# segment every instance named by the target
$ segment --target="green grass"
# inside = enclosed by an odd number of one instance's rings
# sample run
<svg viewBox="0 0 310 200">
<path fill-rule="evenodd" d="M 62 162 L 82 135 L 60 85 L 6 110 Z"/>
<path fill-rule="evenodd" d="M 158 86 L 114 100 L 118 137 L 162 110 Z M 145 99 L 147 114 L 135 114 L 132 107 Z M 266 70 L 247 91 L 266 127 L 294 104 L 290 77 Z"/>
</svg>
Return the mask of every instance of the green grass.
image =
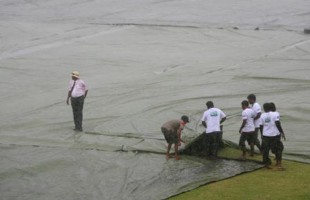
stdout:
<svg viewBox="0 0 310 200">
<path fill-rule="evenodd" d="M 279 200 L 310 200 L 310 165 L 307 164 L 284 160 L 283 163 L 284 171 L 279 170 L 275 167 L 271 169 L 262 168 L 253 172 L 247 173 L 221 181 L 209 184 L 171 198 L 171 200 L 226 200 Z M 219 153 L 219 156 L 230 158 L 238 158 L 240 154 L 239 150 L 228 148 L 226 148 Z M 250 159 L 261 160 L 261 155 L 256 155 Z"/>
</svg>

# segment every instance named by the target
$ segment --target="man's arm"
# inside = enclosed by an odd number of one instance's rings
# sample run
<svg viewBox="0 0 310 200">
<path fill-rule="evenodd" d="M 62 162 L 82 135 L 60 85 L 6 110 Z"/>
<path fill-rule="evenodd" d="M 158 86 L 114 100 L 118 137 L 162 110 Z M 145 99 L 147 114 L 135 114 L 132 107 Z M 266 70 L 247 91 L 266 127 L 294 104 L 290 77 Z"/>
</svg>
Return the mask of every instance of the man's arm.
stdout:
<svg viewBox="0 0 310 200">
<path fill-rule="evenodd" d="M 88 93 L 88 90 L 86 90 L 84 95 L 85 99 Z"/>
<path fill-rule="evenodd" d="M 223 117 L 220 122 L 221 125 L 226 119 L 226 117 Z"/>
<path fill-rule="evenodd" d="M 178 144 L 180 147 L 181 143 L 181 142 L 185 143 L 181 138 L 181 133 L 183 129 L 183 126 L 181 125 L 177 132 L 178 140 Z"/>
<path fill-rule="evenodd" d="M 245 127 L 247 120 L 245 119 L 244 118 L 241 126 L 239 130 L 240 135 L 242 133 L 242 129 Z"/>
<path fill-rule="evenodd" d="M 260 125 L 260 132 L 262 136 L 263 134 L 263 125 Z"/>
<path fill-rule="evenodd" d="M 256 117 L 253 119 L 255 120 L 259 119 L 261 116 L 261 112 L 257 113 Z"/>
<path fill-rule="evenodd" d="M 202 124 L 206 129 L 207 125 L 205 121 L 202 121 Z"/>
<path fill-rule="evenodd" d="M 69 100 L 71 96 L 71 91 L 68 91 L 67 99 L 66 102 L 68 106 L 69 104 Z"/>
<path fill-rule="evenodd" d="M 283 139 L 286 140 L 286 138 L 283 130 L 281 126 L 281 122 L 280 121 L 276 121 L 275 123 L 279 131 L 280 132 Z"/>
</svg>

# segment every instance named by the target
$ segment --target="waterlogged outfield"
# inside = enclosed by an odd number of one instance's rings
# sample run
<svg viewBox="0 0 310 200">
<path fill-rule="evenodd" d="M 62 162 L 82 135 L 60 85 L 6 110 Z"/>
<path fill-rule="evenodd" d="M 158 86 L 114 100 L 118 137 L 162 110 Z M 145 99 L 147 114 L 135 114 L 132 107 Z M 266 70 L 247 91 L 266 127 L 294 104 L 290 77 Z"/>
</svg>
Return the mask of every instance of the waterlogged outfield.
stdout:
<svg viewBox="0 0 310 200">
<path fill-rule="evenodd" d="M 284 171 L 280 171 L 275 168 L 270 170 L 263 168 L 250 173 L 246 173 L 232 178 L 206 185 L 192 191 L 181 194 L 169 199 L 174 200 L 203 200 L 207 199 L 212 200 L 222 200 L 226 199 L 233 200 L 241 200 L 245 199 L 250 200 L 275 200 L 279 199 L 284 200 L 310 200 L 310 165 L 308 164 L 285 160 L 283 161 Z M 222 157 L 233 157 L 237 158 L 239 155 L 239 151 L 225 147 L 225 150 L 220 153 Z M 257 155 L 253 158 L 256 160 L 261 159 L 261 155 Z"/>
</svg>

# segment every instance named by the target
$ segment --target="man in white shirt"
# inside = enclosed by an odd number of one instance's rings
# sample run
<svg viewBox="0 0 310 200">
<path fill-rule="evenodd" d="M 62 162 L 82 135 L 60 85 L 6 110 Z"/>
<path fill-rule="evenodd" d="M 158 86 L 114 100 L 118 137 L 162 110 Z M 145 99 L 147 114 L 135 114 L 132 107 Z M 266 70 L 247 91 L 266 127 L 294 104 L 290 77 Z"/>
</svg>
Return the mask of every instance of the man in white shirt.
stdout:
<svg viewBox="0 0 310 200">
<path fill-rule="evenodd" d="M 251 106 L 251 109 L 254 111 L 255 115 L 254 121 L 255 129 L 255 134 L 254 145 L 258 148 L 260 152 L 262 152 L 261 143 L 260 145 L 260 140 L 258 138 L 258 134 L 260 126 L 260 119 L 259 121 L 261 114 L 261 108 L 260 104 L 256 102 L 256 96 L 253 94 L 251 94 L 247 96 L 248 101 Z"/>
<path fill-rule="evenodd" d="M 282 165 L 281 162 L 282 160 L 283 144 L 281 141 L 281 134 L 283 138 L 285 141 L 285 136 L 283 130 L 281 126 L 279 115 L 276 111 L 275 109 L 275 105 L 272 103 L 266 103 L 263 105 L 265 113 L 262 114 L 260 120 L 260 130 L 263 137 L 262 143 L 263 151 L 263 162 L 267 168 L 271 168 L 271 161 L 269 157 L 269 151 L 272 150 L 276 157 L 276 165 L 277 167 L 282 169 Z"/>
<path fill-rule="evenodd" d="M 254 120 L 255 114 L 253 110 L 249 108 L 249 102 L 246 100 L 245 100 L 241 102 L 241 106 L 243 110 L 242 113 L 242 122 L 241 126 L 239 130 L 240 136 L 239 145 L 242 151 L 241 159 L 244 160 L 246 159 L 246 148 L 245 141 L 247 141 L 250 146 L 251 151 L 250 154 L 251 155 L 255 154 L 254 153 L 255 132 Z"/>
<path fill-rule="evenodd" d="M 221 131 L 220 124 L 224 122 L 226 120 L 226 116 L 223 111 L 217 108 L 214 108 L 214 105 L 212 101 L 208 101 L 206 104 L 208 110 L 204 112 L 204 113 L 201 120 L 202 120 L 202 125 L 206 128 L 205 133 L 206 135 L 205 140 L 205 144 L 206 156 L 209 157 L 217 157 L 217 153 L 219 145 L 221 138 Z"/>
<path fill-rule="evenodd" d="M 276 118 L 276 122 L 277 122 L 279 121 L 280 123 L 280 113 L 276 111 L 276 107 L 274 103 L 272 102 L 270 103 L 269 104 L 270 108 L 270 112 L 273 112 L 275 114 Z M 282 131 L 281 133 L 279 133 L 278 137 L 281 142 L 281 137 L 285 142 L 286 138 L 285 135 Z"/>
<path fill-rule="evenodd" d="M 66 102 L 68 106 L 69 104 L 69 100 L 71 97 L 71 103 L 73 114 L 74 122 L 75 126 L 74 130 L 77 131 L 83 131 L 82 125 L 83 117 L 83 109 L 84 101 L 86 97 L 87 96 L 88 90 L 84 81 L 79 78 L 79 72 L 77 71 L 73 71 L 71 75 L 72 79 L 69 83 L 68 93 Z"/>
</svg>

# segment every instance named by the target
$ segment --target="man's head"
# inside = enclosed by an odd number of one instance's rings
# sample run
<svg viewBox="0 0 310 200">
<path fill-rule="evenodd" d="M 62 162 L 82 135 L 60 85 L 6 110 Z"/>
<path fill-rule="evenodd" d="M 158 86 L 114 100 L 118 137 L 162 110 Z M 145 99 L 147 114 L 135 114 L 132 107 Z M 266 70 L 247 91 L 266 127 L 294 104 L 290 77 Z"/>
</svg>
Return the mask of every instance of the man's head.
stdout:
<svg viewBox="0 0 310 200">
<path fill-rule="evenodd" d="M 249 102 L 247 100 L 243 100 L 241 103 L 241 106 L 243 110 L 249 107 Z"/>
<path fill-rule="evenodd" d="M 189 119 L 188 116 L 184 115 L 181 117 L 181 120 L 185 123 L 189 123 Z"/>
<path fill-rule="evenodd" d="M 73 80 L 75 80 L 79 79 L 80 74 L 79 73 L 78 71 L 73 71 L 71 75 Z"/>
<path fill-rule="evenodd" d="M 212 101 L 208 101 L 207 103 L 206 101 L 206 105 L 208 109 L 215 107 L 214 106 L 213 102 Z"/>
<path fill-rule="evenodd" d="M 270 103 L 264 103 L 263 106 L 264 112 L 268 112 L 271 111 L 271 107 L 272 107 Z"/>
<path fill-rule="evenodd" d="M 256 96 L 253 94 L 251 94 L 247 96 L 247 98 L 250 104 L 252 104 L 256 102 Z"/>
<path fill-rule="evenodd" d="M 276 111 L 276 107 L 274 103 L 272 101 L 270 104 L 269 102 L 270 110 L 270 111 L 275 112 Z"/>
</svg>

